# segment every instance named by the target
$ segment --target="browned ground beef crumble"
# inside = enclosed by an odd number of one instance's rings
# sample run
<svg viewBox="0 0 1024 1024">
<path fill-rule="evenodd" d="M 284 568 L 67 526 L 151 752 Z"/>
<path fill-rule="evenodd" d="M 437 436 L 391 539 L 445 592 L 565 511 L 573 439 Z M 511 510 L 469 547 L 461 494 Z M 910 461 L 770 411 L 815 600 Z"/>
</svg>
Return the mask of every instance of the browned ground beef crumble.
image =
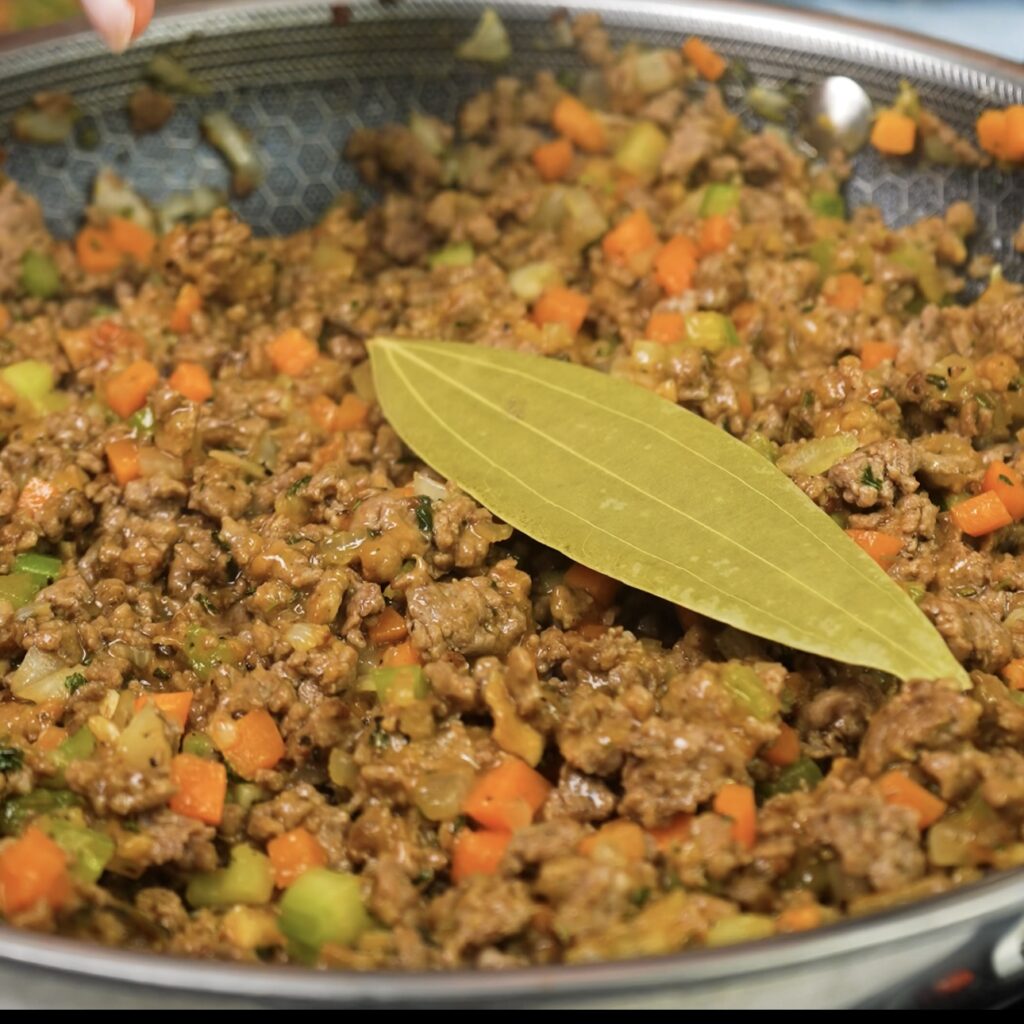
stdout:
<svg viewBox="0 0 1024 1024">
<path fill-rule="evenodd" d="M 812 164 L 779 134 L 747 134 L 721 97 L 677 59 L 667 88 L 645 97 L 593 18 L 574 27 L 586 58 L 603 70 L 609 125 L 645 118 L 663 126 L 669 141 L 654 181 L 617 177 L 608 159 L 577 154 L 565 184 L 543 185 L 530 159 L 562 90 L 551 73 L 526 83 L 504 77 L 465 105 L 455 129 L 434 125 L 458 171 L 405 125 L 356 132 L 346 154 L 383 196 L 367 213 L 342 196 L 317 227 L 286 238 L 258 239 L 226 209 L 162 237 L 151 269 L 84 275 L 69 244 L 50 239 L 36 204 L 9 182 L 0 186 L 0 298 L 11 318 L 2 335 L 4 365 L 31 358 L 51 363 L 68 407 L 32 416 L 7 388 L 0 393 L 0 567 L 31 550 L 60 558 L 60 576 L 21 609 L 0 600 L 0 664 L 8 679 L 31 648 L 54 655 L 83 678 L 64 698 L 33 704 L 2 694 L 0 738 L 16 756 L 0 779 L 8 836 L 33 819 L 11 817 L 27 794 L 65 790 L 75 805 L 48 813 L 109 836 L 115 848 L 99 881 L 79 881 L 57 910 L 43 902 L 8 915 L 12 924 L 106 943 L 196 956 L 283 962 L 291 955 L 274 922 L 280 891 L 262 905 L 192 908 L 183 896 L 189 878 L 227 863 L 227 850 L 304 827 L 319 843 L 330 869 L 356 875 L 371 924 L 353 944 L 327 943 L 319 962 L 337 968 L 509 967 L 662 953 L 844 916 L 932 894 L 1024 860 L 1024 709 L 997 673 L 1024 651 L 1024 537 L 1014 525 L 975 541 L 957 531 L 947 511 L 955 498 L 976 493 L 992 459 L 1022 470 L 1024 295 L 997 276 L 972 306 L 925 302 L 915 271 L 892 255 L 913 248 L 945 296 L 960 290 L 974 218 L 966 203 L 895 232 L 869 207 L 844 220 L 815 215 L 808 196 L 837 188 L 849 170 L 840 157 Z M 366 339 L 377 334 L 459 340 L 559 357 L 623 376 L 699 414 L 775 458 L 842 431 L 856 436 L 857 450 L 796 483 L 843 526 L 897 534 L 904 544 L 889 573 L 912 592 L 975 682 L 966 694 L 944 679 L 906 682 L 783 649 L 626 590 L 606 609 L 564 580 L 565 560 L 510 532 L 456 488 L 430 501 L 431 523 L 407 488 L 419 466 L 373 404 L 364 427 L 328 434 L 308 412 L 316 395 L 339 401 L 365 379 Z M 230 779 L 222 821 L 216 827 L 168 808 L 176 791 L 166 757 L 142 772 L 121 753 L 136 694 L 191 691 L 188 737 L 220 747 L 242 715 L 261 708 L 273 717 L 286 751 L 275 767 Z M 610 226 L 631 210 L 646 209 L 661 239 L 697 230 L 700 188 L 712 182 L 740 183 L 738 227 L 727 249 L 701 259 L 690 291 L 666 300 L 646 257 L 620 264 L 537 213 L 557 188 L 585 188 Z M 452 882 L 451 855 L 468 786 L 520 747 L 506 738 L 525 724 L 544 741 L 538 770 L 553 786 L 533 823 L 515 833 L 496 872 Z M 401 614 L 430 686 L 411 706 L 382 703 L 358 684 L 381 659 L 367 632 L 387 607 Z M 537 326 L 509 284 L 509 271 L 544 260 L 592 303 L 582 330 Z M 651 311 L 668 310 L 730 313 L 741 342 L 716 353 L 678 347 L 657 361 L 641 343 Z M 140 356 L 162 371 L 148 402 L 152 423 L 122 421 L 103 404 L 105 382 Z M 913 810 L 886 801 L 877 779 L 896 768 L 949 804 L 941 824 L 924 833 Z M 320 343 L 315 370 L 291 378 L 274 371 L 265 346 L 291 327 Z M 711 803 L 727 782 L 757 789 L 756 842 L 747 847 Z M 62 297 L 45 301 L 22 291 L 19 271 L 26 251 L 48 255 L 63 277 Z M 213 399 L 195 405 L 166 384 L 179 361 L 201 363 L 214 381 Z M 722 682 L 738 664 L 752 669 L 776 710 L 759 719 Z M 104 446 L 129 435 L 143 450 L 142 476 L 121 486 L 110 473 Z M 93 751 L 59 769 L 41 737 L 49 726 L 92 735 Z M 645 829 L 640 851 L 580 841 L 617 818 Z M 784 721 L 800 735 L 800 777 L 764 760 Z M 184 284 L 196 286 L 203 304 L 183 335 L 167 325 Z M 850 312 L 831 303 L 836 275 L 850 271 L 866 282 L 862 301 Z M 470 265 L 429 267 L 430 254 L 459 241 L 473 244 Z M 896 359 L 865 371 L 858 356 L 865 342 L 892 342 Z M 168 719 L 157 742 L 177 754 L 183 732 Z M 653 831 L 690 816 L 674 842 L 656 842 Z M 20 501 L 35 478 L 53 485 L 44 501 Z"/>
</svg>

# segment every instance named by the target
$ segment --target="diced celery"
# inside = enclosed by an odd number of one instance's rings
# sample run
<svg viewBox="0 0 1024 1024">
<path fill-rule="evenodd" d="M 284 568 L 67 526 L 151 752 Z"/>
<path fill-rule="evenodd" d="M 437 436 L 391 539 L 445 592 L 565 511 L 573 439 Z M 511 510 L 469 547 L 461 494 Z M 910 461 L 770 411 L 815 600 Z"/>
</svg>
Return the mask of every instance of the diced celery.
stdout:
<svg viewBox="0 0 1024 1024">
<path fill-rule="evenodd" d="M 232 847 L 228 867 L 196 875 L 189 881 L 186 891 L 186 900 L 192 907 L 219 907 L 241 904 L 259 905 L 269 902 L 274 888 L 272 869 L 268 857 L 244 843 Z"/>
<path fill-rule="evenodd" d="M 821 782 L 823 777 L 820 769 L 814 761 L 807 757 L 803 757 L 794 763 L 780 770 L 779 774 L 774 782 L 768 784 L 765 788 L 766 795 L 771 796 L 799 791 L 811 791 Z"/>
<path fill-rule="evenodd" d="M 182 744 L 182 752 L 204 758 L 216 757 L 216 748 L 211 740 L 206 734 L 199 732 L 189 732 L 184 738 Z"/>
<path fill-rule="evenodd" d="M 81 804 L 79 798 L 67 789 L 37 789 L 27 794 L 10 798 L 5 801 L 0 809 L 0 833 L 6 836 L 19 835 L 30 822 L 38 817 Z"/>
<path fill-rule="evenodd" d="M 397 667 L 375 669 L 366 675 L 359 685 L 360 689 L 367 692 L 375 692 L 381 703 L 406 706 L 423 699 L 429 694 L 430 690 L 426 675 L 420 666 L 401 666 Z"/>
<path fill-rule="evenodd" d="M 737 914 L 714 922 L 708 930 L 705 944 L 710 947 L 720 947 L 770 937 L 775 933 L 775 925 L 773 919 L 767 915 L 751 914 Z"/>
<path fill-rule="evenodd" d="M 22 572 L 16 572 L 0 578 L 0 599 L 10 602 L 15 609 L 20 608 L 32 601 L 42 587 L 42 580 L 38 575 Z"/>
<path fill-rule="evenodd" d="M 88 758 L 94 753 L 96 744 L 95 738 L 90 730 L 83 726 L 57 747 L 51 756 L 51 762 L 57 771 L 59 777 L 63 778 L 63 772 L 70 763 Z"/>
<path fill-rule="evenodd" d="M 459 242 L 450 244 L 432 254 L 429 258 L 429 264 L 431 269 L 464 267 L 472 265 L 475 258 L 475 252 L 473 246 L 468 242 Z"/>
<path fill-rule="evenodd" d="M 496 11 L 491 8 L 485 8 L 473 32 L 456 50 L 456 56 L 463 60 L 498 63 L 508 59 L 512 52 L 509 37 L 504 25 Z"/>
<path fill-rule="evenodd" d="M 784 92 L 761 85 L 753 85 L 746 92 L 747 103 L 755 113 L 768 120 L 775 122 L 783 122 L 792 107 L 791 99 Z"/>
<path fill-rule="evenodd" d="M 93 884 L 99 879 L 114 853 L 116 844 L 109 836 L 90 828 L 73 824 L 55 817 L 47 823 L 45 830 L 54 840 L 72 859 L 71 871 L 76 878 L 87 884 Z"/>
<path fill-rule="evenodd" d="M 300 957 L 312 961 L 325 943 L 352 946 L 372 924 L 362 902 L 359 880 L 351 874 L 335 872 L 324 868 L 315 868 L 304 873 L 287 891 L 280 900 L 279 929 L 294 945 Z"/>
<path fill-rule="evenodd" d="M 149 437 L 153 434 L 155 427 L 155 416 L 151 407 L 147 405 L 140 409 L 128 418 L 128 424 L 137 437 Z"/>
<path fill-rule="evenodd" d="M 780 709 L 778 700 L 763 684 L 755 671 L 747 666 L 735 664 L 727 664 L 722 667 L 721 678 L 723 684 L 737 704 L 745 711 L 761 721 L 767 721 L 774 717 Z"/>
<path fill-rule="evenodd" d="M 509 286 L 516 297 L 527 303 L 533 303 L 550 287 L 559 283 L 561 278 L 557 268 L 550 262 L 534 262 L 511 271 L 508 276 Z"/>
<path fill-rule="evenodd" d="M 819 190 L 811 193 L 809 203 L 811 210 L 819 216 L 841 219 L 846 218 L 846 206 L 843 197 L 836 193 Z"/>
<path fill-rule="evenodd" d="M 238 805 L 247 811 L 255 804 L 268 799 L 269 794 L 258 784 L 244 782 L 233 784 L 229 796 L 230 802 Z"/>
<path fill-rule="evenodd" d="M 16 573 L 25 573 L 38 577 L 46 583 L 52 582 L 59 575 L 62 563 L 60 559 L 35 552 L 27 552 L 18 555 L 15 559 L 13 568 Z"/>
<path fill-rule="evenodd" d="M 60 293 L 62 286 L 60 274 L 56 266 L 48 256 L 35 250 L 30 250 L 22 257 L 21 274 L 21 283 L 26 292 L 35 297 L 45 299 L 53 298 Z"/>
<path fill-rule="evenodd" d="M 667 136 L 655 123 L 643 121 L 633 125 L 614 155 L 614 162 L 626 172 L 641 178 L 652 178 L 657 172 L 668 144 Z"/>
<path fill-rule="evenodd" d="M 891 254 L 890 259 L 895 263 L 908 269 L 914 274 L 918 288 L 925 299 L 932 303 L 940 303 L 947 293 L 934 257 L 912 244 L 907 243 Z"/>
<path fill-rule="evenodd" d="M 685 343 L 691 346 L 700 348 L 710 352 L 718 352 L 725 348 L 740 345 L 740 339 L 730 319 L 721 313 L 705 311 L 690 313 L 685 320 L 686 334 Z"/>
<path fill-rule="evenodd" d="M 190 666 L 202 680 L 207 679 L 218 666 L 225 664 L 233 664 L 236 659 L 234 652 L 229 644 L 210 630 L 194 625 L 187 628 L 185 638 L 184 651 Z"/>
<path fill-rule="evenodd" d="M 670 353 L 671 347 L 659 342 L 642 340 L 633 342 L 631 346 L 631 358 L 636 367 L 643 370 L 654 371 L 663 368 Z"/>
<path fill-rule="evenodd" d="M 704 217 L 712 215 L 724 215 L 733 211 L 739 203 L 740 191 L 739 186 L 720 183 L 711 183 L 705 190 L 700 209 L 700 215 Z"/>
<path fill-rule="evenodd" d="M 18 396 L 39 409 L 41 404 L 52 392 L 54 384 L 53 368 L 49 363 L 38 360 L 29 359 L 14 363 L 0 370 L 0 377 Z"/>
</svg>

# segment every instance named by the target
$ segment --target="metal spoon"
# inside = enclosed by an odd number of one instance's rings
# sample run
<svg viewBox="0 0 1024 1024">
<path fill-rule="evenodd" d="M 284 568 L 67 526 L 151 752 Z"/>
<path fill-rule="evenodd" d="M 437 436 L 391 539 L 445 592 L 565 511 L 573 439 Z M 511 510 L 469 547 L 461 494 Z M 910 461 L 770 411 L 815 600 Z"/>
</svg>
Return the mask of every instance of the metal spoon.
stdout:
<svg viewBox="0 0 1024 1024">
<path fill-rule="evenodd" d="M 860 148 L 868 140 L 873 112 L 871 100 L 863 88 L 853 79 L 843 76 L 830 76 L 815 85 L 807 94 L 804 131 L 807 139 L 822 152 L 836 145 L 851 153 Z"/>
</svg>

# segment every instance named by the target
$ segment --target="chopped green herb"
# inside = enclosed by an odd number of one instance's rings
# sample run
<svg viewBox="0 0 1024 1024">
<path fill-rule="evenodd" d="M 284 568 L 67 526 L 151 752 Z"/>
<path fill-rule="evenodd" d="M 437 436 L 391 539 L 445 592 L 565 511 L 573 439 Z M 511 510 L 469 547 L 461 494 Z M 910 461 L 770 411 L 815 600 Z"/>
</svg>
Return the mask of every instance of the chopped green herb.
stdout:
<svg viewBox="0 0 1024 1024">
<path fill-rule="evenodd" d="M 644 886 L 636 889 L 630 893 L 629 898 L 631 904 L 639 909 L 644 907 L 649 901 L 653 892 L 650 887 Z"/>
<path fill-rule="evenodd" d="M 865 486 L 873 488 L 877 491 L 881 492 L 883 485 L 883 481 L 874 476 L 872 467 L 868 464 L 863 471 L 860 482 Z"/>
<path fill-rule="evenodd" d="M 418 525 L 421 531 L 428 533 L 432 533 L 433 529 L 433 516 L 431 500 L 425 496 L 419 496 L 417 503 L 415 513 Z"/>
<path fill-rule="evenodd" d="M 926 381 L 940 391 L 945 391 L 948 387 L 948 381 L 943 376 L 935 374 L 930 374 L 925 377 Z"/>
<path fill-rule="evenodd" d="M 208 595 L 204 593 L 199 593 L 194 596 L 196 601 L 208 614 L 213 615 L 217 614 L 217 609 Z"/>
<path fill-rule="evenodd" d="M 290 486 L 286 492 L 288 496 L 295 496 L 311 482 L 312 477 L 308 475 L 299 479 Z"/>
<path fill-rule="evenodd" d="M 65 687 L 69 694 L 73 695 L 79 689 L 87 683 L 86 677 L 81 672 L 76 672 L 65 678 Z"/>
<path fill-rule="evenodd" d="M 4 746 L 0 748 L 0 772 L 8 773 L 19 770 L 23 766 L 24 758 L 23 752 L 17 748 Z"/>
</svg>

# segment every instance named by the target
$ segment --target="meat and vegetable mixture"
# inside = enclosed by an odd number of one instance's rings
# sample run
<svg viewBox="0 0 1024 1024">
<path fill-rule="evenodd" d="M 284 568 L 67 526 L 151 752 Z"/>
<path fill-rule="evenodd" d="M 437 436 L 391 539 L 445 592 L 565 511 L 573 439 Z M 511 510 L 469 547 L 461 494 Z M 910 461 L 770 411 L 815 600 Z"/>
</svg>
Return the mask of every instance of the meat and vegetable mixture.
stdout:
<svg viewBox="0 0 1024 1024">
<path fill-rule="evenodd" d="M 447 126 L 429 117 L 353 135 L 346 154 L 382 197 L 368 212 L 341 196 L 317 227 L 288 238 L 258 239 L 225 208 L 157 235 L 145 218 L 93 208 L 73 243 L 51 239 L 35 202 L 10 181 L 0 186 L 0 561 L 0 795 L 0 906 L 7 923 L 113 945 L 195 956 L 357 968 L 505 967 L 651 955 L 796 931 L 938 892 L 1024 861 L 1024 451 L 1024 292 L 965 246 L 975 222 L 967 204 L 894 232 L 871 207 L 847 213 L 839 190 L 849 168 L 839 153 L 816 160 L 779 127 L 751 133 L 718 91 L 726 62 L 699 40 L 675 50 L 613 52 L 596 18 L 578 18 L 570 30 L 591 66 L 573 93 L 548 72 L 527 83 L 499 76 Z M 623 587 L 519 536 L 405 450 L 375 402 L 365 340 L 380 333 L 515 348 L 619 374 L 705 417 L 758 449 L 860 542 L 918 602 L 973 677 L 969 693 L 940 678 L 906 682 L 779 648 Z M 969 276 L 988 279 L 976 303 L 954 304 Z"/>
</svg>

